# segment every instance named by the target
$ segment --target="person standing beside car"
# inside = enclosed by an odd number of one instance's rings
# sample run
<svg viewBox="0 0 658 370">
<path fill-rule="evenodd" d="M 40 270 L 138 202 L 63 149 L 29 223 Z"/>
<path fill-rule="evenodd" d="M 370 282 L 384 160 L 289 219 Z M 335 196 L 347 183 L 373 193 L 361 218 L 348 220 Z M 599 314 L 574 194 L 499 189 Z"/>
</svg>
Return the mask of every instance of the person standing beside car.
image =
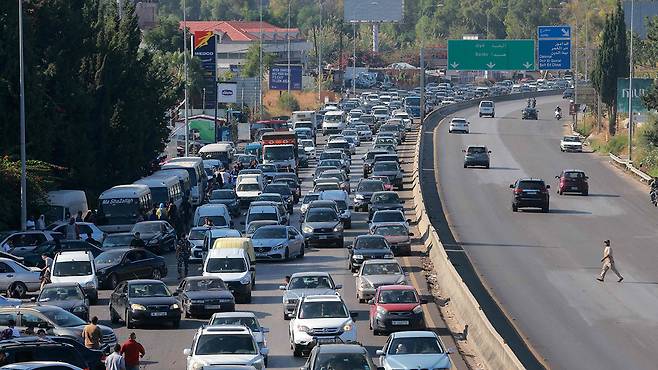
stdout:
<svg viewBox="0 0 658 370">
<path fill-rule="evenodd" d="M 142 344 L 136 341 L 136 334 L 133 332 L 131 332 L 128 339 L 121 346 L 120 353 L 124 356 L 125 362 L 126 370 L 139 370 L 140 361 L 140 357 L 143 357 L 145 354 L 145 350 Z"/>
<path fill-rule="evenodd" d="M 79 232 L 79 228 L 77 224 L 76 223 L 75 218 L 71 217 L 65 228 L 65 236 L 66 240 L 76 240 L 80 239 Z"/>
<path fill-rule="evenodd" d="M 98 318 L 96 316 L 92 317 L 92 318 L 90 323 L 84 326 L 82 333 L 83 338 L 85 347 L 92 349 L 100 349 L 100 345 L 101 335 L 102 335 L 101 330 L 98 326 Z"/>
</svg>

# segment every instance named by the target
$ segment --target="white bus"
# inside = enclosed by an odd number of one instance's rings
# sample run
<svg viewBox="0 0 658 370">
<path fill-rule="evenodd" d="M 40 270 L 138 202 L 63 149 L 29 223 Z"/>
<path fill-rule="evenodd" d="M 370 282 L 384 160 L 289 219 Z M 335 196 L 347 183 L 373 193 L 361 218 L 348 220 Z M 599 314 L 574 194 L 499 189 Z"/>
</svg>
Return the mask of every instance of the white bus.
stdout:
<svg viewBox="0 0 658 370">
<path fill-rule="evenodd" d="M 206 177 L 202 158 L 198 157 L 181 157 L 170 160 L 161 167 L 161 170 L 179 169 L 183 169 L 187 170 L 190 178 L 191 188 L 191 203 L 196 206 L 202 204 L 203 202 L 207 184 L 207 177 Z"/>
<path fill-rule="evenodd" d="M 141 179 L 134 182 L 134 184 L 142 184 L 148 186 L 151 192 L 151 197 L 153 204 L 157 205 L 161 204 L 165 204 L 171 199 L 179 211 L 183 197 L 183 193 L 178 180 L 178 177 L 172 174 L 171 176 L 149 176 Z"/>
<path fill-rule="evenodd" d="M 132 184 L 128 185 L 119 185 L 111 188 L 105 191 L 100 195 L 98 203 L 98 225 L 101 230 L 107 233 L 125 232 L 129 232 L 140 217 L 146 219 L 149 213 L 153 208 L 153 204 L 149 187 L 141 184 Z"/>
</svg>

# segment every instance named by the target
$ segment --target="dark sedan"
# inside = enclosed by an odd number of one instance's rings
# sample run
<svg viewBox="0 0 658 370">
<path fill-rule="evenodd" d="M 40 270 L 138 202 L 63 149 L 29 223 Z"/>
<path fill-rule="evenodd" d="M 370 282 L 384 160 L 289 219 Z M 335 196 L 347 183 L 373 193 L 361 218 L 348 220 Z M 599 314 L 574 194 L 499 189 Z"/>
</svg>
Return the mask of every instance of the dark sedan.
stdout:
<svg viewBox="0 0 658 370">
<path fill-rule="evenodd" d="M 109 310 L 110 316 L 112 323 L 117 323 L 121 320 L 125 322 L 128 329 L 134 328 L 138 324 L 160 324 L 164 322 L 171 322 L 174 328 L 179 328 L 181 317 L 181 311 L 177 300 L 162 281 L 156 280 L 131 280 L 129 281 L 121 282 L 112 293 L 110 297 Z"/>
<path fill-rule="evenodd" d="M 36 300 L 39 304 L 57 306 L 69 311 L 83 320 L 89 321 L 89 302 L 84 292 L 78 283 L 52 283 L 44 286 Z"/>
<path fill-rule="evenodd" d="M 140 237 L 144 242 L 147 249 L 157 254 L 161 254 L 167 251 L 174 251 L 177 241 L 176 232 L 172 226 L 166 221 L 143 221 L 134 225 L 131 231 L 133 233 L 140 232 Z"/>
<path fill-rule="evenodd" d="M 101 248 L 104 250 L 115 248 L 130 247 L 130 244 L 134 237 L 134 233 L 125 232 L 127 233 L 120 233 L 108 234 L 103 241 Z"/>
<path fill-rule="evenodd" d="M 281 195 L 285 201 L 286 207 L 289 213 L 291 214 L 293 213 L 294 199 L 293 193 L 287 183 L 276 183 L 278 184 L 271 183 L 266 186 L 261 193 L 276 193 Z"/>
<path fill-rule="evenodd" d="M 230 189 L 221 189 L 219 190 L 213 190 L 210 196 L 209 203 L 212 204 L 222 204 L 226 205 L 228 209 L 231 214 L 234 218 L 240 214 L 240 206 L 239 201 L 237 195 L 234 190 Z"/>
<path fill-rule="evenodd" d="M 360 235 L 354 240 L 353 245 L 348 246 L 348 267 L 352 272 L 356 272 L 364 262 L 364 260 L 373 259 L 393 258 L 394 254 L 390 248 L 388 243 L 384 237 L 379 235 Z"/>
<path fill-rule="evenodd" d="M 527 107 L 523 109 L 522 114 L 522 119 L 526 119 L 537 120 L 538 118 L 538 112 L 536 108 L 528 107 Z"/>
<path fill-rule="evenodd" d="M 389 191 L 383 191 L 381 192 L 377 192 L 372 194 L 370 207 L 369 208 L 369 219 L 371 219 L 374 212 L 382 210 L 403 210 L 403 206 L 404 200 L 401 200 L 397 192 Z"/>
<path fill-rule="evenodd" d="M 338 215 L 334 209 L 328 208 L 314 208 L 307 211 L 302 224 L 302 231 L 307 246 L 312 244 L 325 246 L 329 244 L 333 244 L 340 248 L 344 247 L 343 232 L 343 225 Z"/>
<path fill-rule="evenodd" d="M 375 180 L 361 179 L 358 184 L 355 192 L 354 203 L 354 211 L 367 211 L 372 197 L 373 193 L 380 191 L 384 191 L 384 186 L 383 182 L 379 180 Z"/>
<path fill-rule="evenodd" d="M 105 252 L 95 258 L 96 270 L 100 286 L 106 286 L 113 290 L 120 282 L 132 279 L 147 278 L 160 279 L 167 275 L 167 267 L 164 258 L 156 255 L 146 250 L 139 248 L 120 248 Z"/>
<path fill-rule="evenodd" d="M 301 196 L 301 187 L 299 182 L 295 179 L 287 177 L 281 178 L 275 177 L 272 183 L 275 185 L 280 184 L 284 184 L 288 186 L 293 195 L 294 204 L 297 204 Z"/>
<path fill-rule="evenodd" d="M 185 317 L 208 317 L 217 312 L 235 311 L 235 299 L 232 293 L 228 289 L 226 285 L 222 279 L 218 277 L 211 277 L 197 276 L 195 277 L 188 277 L 182 280 L 174 294 L 178 297 L 179 303 Z"/>
<path fill-rule="evenodd" d="M 103 251 L 102 249 L 95 246 L 82 240 L 56 240 L 45 242 L 33 249 L 29 250 L 24 249 L 19 251 L 17 250 L 11 252 L 18 257 L 22 257 L 26 266 L 42 268 L 45 263 L 42 258 L 44 254 L 52 258 L 53 258 L 55 254 L 63 250 L 90 251 L 94 257 L 100 255 Z"/>
</svg>

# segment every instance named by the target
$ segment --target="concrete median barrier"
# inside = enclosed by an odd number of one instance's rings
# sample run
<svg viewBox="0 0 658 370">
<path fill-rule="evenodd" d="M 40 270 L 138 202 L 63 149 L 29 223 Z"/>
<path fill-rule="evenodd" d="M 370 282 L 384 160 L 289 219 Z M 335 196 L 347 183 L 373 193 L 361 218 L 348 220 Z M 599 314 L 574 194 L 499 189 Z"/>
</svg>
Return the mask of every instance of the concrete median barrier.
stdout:
<svg viewBox="0 0 658 370">
<path fill-rule="evenodd" d="M 468 341 L 474 344 L 476 350 L 489 369 L 521 369 L 525 368 L 510 347 L 492 325 L 475 298 L 450 260 L 435 228 L 432 224 L 426 209 L 421 186 L 427 169 L 421 168 L 421 154 L 425 135 L 433 134 L 433 130 L 440 121 L 449 115 L 461 110 L 477 106 L 481 100 L 492 100 L 496 102 L 527 99 L 533 97 L 556 95 L 558 91 L 545 91 L 484 98 L 461 102 L 437 109 L 431 112 L 425 120 L 426 125 L 420 129 L 415 148 L 412 177 L 413 183 L 413 194 L 416 212 L 416 221 L 419 232 L 434 266 L 437 282 L 444 296 L 450 298 L 450 303 L 459 316 L 459 320 L 468 325 Z M 426 189 L 426 191 L 436 191 L 436 189 Z M 429 122 L 436 122 L 436 124 L 426 124 Z"/>
</svg>

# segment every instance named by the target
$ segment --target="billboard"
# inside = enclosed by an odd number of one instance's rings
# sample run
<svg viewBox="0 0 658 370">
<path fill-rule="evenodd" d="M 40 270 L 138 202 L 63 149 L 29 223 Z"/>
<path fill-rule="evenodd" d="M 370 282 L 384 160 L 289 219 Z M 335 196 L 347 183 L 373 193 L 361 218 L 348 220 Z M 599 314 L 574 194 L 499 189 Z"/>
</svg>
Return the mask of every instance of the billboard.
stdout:
<svg viewBox="0 0 658 370">
<path fill-rule="evenodd" d="M 633 32 L 638 35 L 642 39 L 647 39 L 647 31 L 646 22 L 656 16 L 658 16 L 658 2 L 651 0 L 631 0 L 634 2 L 633 17 Z M 623 2 L 623 5 L 625 22 L 627 31 L 630 31 L 631 9 L 631 1 L 627 0 Z"/>
<path fill-rule="evenodd" d="M 640 78 L 633 78 L 632 89 L 633 92 L 632 97 L 632 108 L 634 113 L 642 112 L 646 112 L 647 108 L 644 104 L 641 98 L 650 90 L 654 82 L 652 79 Z M 617 102 L 618 112 L 628 112 L 629 88 L 629 78 L 617 78 Z"/>
<path fill-rule="evenodd" d="M 400 0 L 344 0 L 344 22 L 351 22 L 377 23 L 381 22 L 399 22 L 402 20 L 404 1 Z"/>
<path fill-rule="evenodd" d="M 217 85 L 217 89 L 218 103 L 237 103 L 237 82 L 219 82 Z"/>
<path fill-rule="evenodd" d="M 203 73 L 203 80 L 201 84 L 201 88 L 205 88 L 205 105 L 204 109 L 215 109 L 217 104 L 216 85 L 216 45 L 215 36 L 213 31 L 199 31 L 194 32 L 193 55 L 199 59 Z"/>
<path fill-rule="evenodd" d="M 271 67 L 269 75 L 269 90 L 288 90 L 288 65 L 275 65 Z M 290 86 L 291 90 L 302 90 L 302 65 L 291 65 L 290 68 L 291 78 L 291 82 Z"/>
</svg>

